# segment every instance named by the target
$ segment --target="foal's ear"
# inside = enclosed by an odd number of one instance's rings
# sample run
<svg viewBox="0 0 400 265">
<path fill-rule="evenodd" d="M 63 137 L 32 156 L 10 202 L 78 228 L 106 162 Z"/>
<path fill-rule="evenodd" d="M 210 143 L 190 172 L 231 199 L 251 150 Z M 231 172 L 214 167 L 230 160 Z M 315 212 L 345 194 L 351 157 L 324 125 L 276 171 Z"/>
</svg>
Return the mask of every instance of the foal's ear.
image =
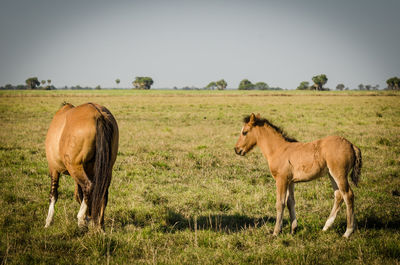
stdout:
<svg viewBox="0 0 400 265">
<path fill-rule="evenodd" d="M 256 118 L 253 112 L 250 116 L 249 123 L 247 123 L 251 126 L 253 126 L 255 124 L 255 120 Z"/>
<path fill-rule="evenodd" d="M 257 113 L 256 117 L 257 119 L 261 119 L 260 113 Z"/>
</svg>

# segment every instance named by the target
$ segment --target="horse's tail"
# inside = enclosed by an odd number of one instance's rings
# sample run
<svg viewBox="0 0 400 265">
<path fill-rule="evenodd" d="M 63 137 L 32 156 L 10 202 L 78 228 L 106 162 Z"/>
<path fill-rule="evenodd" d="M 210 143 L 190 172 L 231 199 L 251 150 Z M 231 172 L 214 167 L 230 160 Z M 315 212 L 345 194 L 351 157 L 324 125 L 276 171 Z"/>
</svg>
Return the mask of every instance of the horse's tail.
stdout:
<svg viewBox="0 0 400 265">
<path fill-rule="evenodd" d="M 357 186 L 359 181 L 360 173 L 361 175 L 362 162 L 362 158 L 361 151 L 357 146 L 353 145 L 352 146 L 353 150 L 355 157 L 355 158 L 351 175 L 351 179 L 353 183 Z"/>
<path fill-rule="evenodd" d="M 91 214 L 93 221 L 97 221 L 101 222 L 101 220 L 98 220 L 102 210 L 102 204 L 106 202 L 107 198 L 105 198 L 107 192 L 111 181 L 112 169 L 112 163 L 111 159 L 112 153 L 112 140 L 115 132 L 113 126 L 112 122 L 103 115 L 99 110 L 100 115 L 97 119 L 96 130 L 96 148 L 95 153 L 94 172 L 92 196 L 91 207 Z"/>
</svg>

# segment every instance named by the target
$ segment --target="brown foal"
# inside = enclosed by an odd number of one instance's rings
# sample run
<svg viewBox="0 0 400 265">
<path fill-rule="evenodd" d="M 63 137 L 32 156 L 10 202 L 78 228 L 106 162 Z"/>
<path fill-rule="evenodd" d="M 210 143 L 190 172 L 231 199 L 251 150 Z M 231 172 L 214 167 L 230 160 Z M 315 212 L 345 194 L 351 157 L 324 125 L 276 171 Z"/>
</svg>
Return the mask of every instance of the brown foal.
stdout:
<svg viewBox="0 0 400 265">
<path fill-rule="evenodd" d="M 81 206 L 77 217 L 79 226 L 86 226 L 88 217 L 92 220 L 95 227 L 103 228 L 104 224 L 104 213 L 108 199 L 108 189 L 111 181 L 112 173 L 112 168 L 115 162 L 117 154 L 119 134 L 117 123 L 110 111 L 104 107 L 97 104 L 91 103 L 84 104 L 76 107 L 65 102 L 55 115 L 50 125 L 46 139 L 46 155 L 51 179 L 50 204 L 45 227 L 49 227 L 52 222 L 54 213 L 54 209 L 58 196 L 58 189 L 59 177 L 61 173 L 69 174 L 75 181 L 75 198 Z"/>
<path fill-rule="evenodd" d="M 259 146 L 269 165 L 270 171 L 276 182 L 276 189 L 277 193 L 276 204 L 277 217 L 273 234 L 276 236 L 282 229 L 284 207 L 286 203 L 289 210 L 291 225 L 291 232 L 294 233 L 297 227 L 297 223 L 295 211 L 294 184 L 298 182 L 303 182 L 310 181 L 327 174 L 329 175 L 334 191 L 334 204 L 329 217 L 324 226 L 323 231 L 327 230 L 333 223 L 335 219 L 340 206 L 344 200 L 347 210 L 347 229 L 343 236 L 348 238 L 355 229 L 354 206 L 354 195 L 348 181 L 348 175 L 351 174 L 351 179 L 354 184 L 357 185 L 361 171 L 362 163 L 361 153 L 360 149 L 344 138 L 337 136 L 328 136 L 324 138 L 307 143 L 298 142 L 294 139 L 287 137 L 283 131 L 265 119 L 261 119 L 259 115 L 252 114 L 244 119 L 244 125 L 237 143 L 235 149 L 236 154 L 244 156 L 247 153 L 255 146 Z"/>
</svg>

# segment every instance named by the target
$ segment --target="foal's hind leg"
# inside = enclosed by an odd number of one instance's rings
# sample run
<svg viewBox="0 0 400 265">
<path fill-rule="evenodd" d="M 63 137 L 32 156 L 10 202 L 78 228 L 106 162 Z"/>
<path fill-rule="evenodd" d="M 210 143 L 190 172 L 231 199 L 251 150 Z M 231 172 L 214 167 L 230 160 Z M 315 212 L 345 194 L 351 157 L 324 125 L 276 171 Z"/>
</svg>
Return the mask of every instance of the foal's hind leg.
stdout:
<svg viewBox="0 0 400 265">
<path fill-rule="evenodd" d="M 59 177 L 60 173 L 54 170 L 50 170 L 51 183 L 50 196 L 50 203 L 48 213 L 46 220 L 45 228 L 49 227 L 51 224 L 53 220 L 54 212 L 55 205 L 58 198 L 58 191 Z"/>
<path fill-rule="evenodd" d="M 347 189 L 343 188 L 342 190 L 339 186 L 339 188 L 346 204 L 347 225 L 347 228 L 345 234 L 342 236 L 347 238 L 351 235 L 355 228 L 354 207 L 354 196 L 353 192 L 351 188 L 347 182 Z"/>
<path fill-rule="evenodd" d="M 331 175 L 329 175 L 333 189 L 334 189 L 334 204 L 328 219 L 327 220 L 323 228 L 323 231 L 325 231 L 330 228 L 334 221 L 340 208 L 340 206 L 343 202 L 343 198 L 341 193 L 339 190 L 337 185 L 335 181 Z"/>
<path fill-rule="evenodd" d="M 346 205 L 347 227 L 346 231 L 343 236 L 344 237 L 348 238 L 354 230 L 355 229 L 354 210 L 354 197 L 353 192 L 348 182 L 347 178 L 348 172 L 342 171 L 344 172 L 331 172 L 334 179 L 337 185 Z"/>
</svg>

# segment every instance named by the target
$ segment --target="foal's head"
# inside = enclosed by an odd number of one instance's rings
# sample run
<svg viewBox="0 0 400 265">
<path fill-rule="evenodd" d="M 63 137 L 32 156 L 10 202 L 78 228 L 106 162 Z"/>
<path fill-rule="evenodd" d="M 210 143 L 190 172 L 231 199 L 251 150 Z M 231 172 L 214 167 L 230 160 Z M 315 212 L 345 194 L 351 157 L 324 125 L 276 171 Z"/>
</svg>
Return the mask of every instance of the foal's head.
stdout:
<svg viewBox="0 0 400 265">
<path fill-rule="evenodd" d="M 256 145 L 257 141 L 255 132 L 256 131 L 252 129 L 256 126 L 256 120 L 260 118 L 260 116 L 258 113 L 256 117 L 253 113 L 250 116 L 245 118 L 245 123 L 241 131 L 241 133 L 237 142 L 234 149 L 236 154 L 244 156 L 247 153 L 252 150 L 252 148 Z"/>
</svg>

